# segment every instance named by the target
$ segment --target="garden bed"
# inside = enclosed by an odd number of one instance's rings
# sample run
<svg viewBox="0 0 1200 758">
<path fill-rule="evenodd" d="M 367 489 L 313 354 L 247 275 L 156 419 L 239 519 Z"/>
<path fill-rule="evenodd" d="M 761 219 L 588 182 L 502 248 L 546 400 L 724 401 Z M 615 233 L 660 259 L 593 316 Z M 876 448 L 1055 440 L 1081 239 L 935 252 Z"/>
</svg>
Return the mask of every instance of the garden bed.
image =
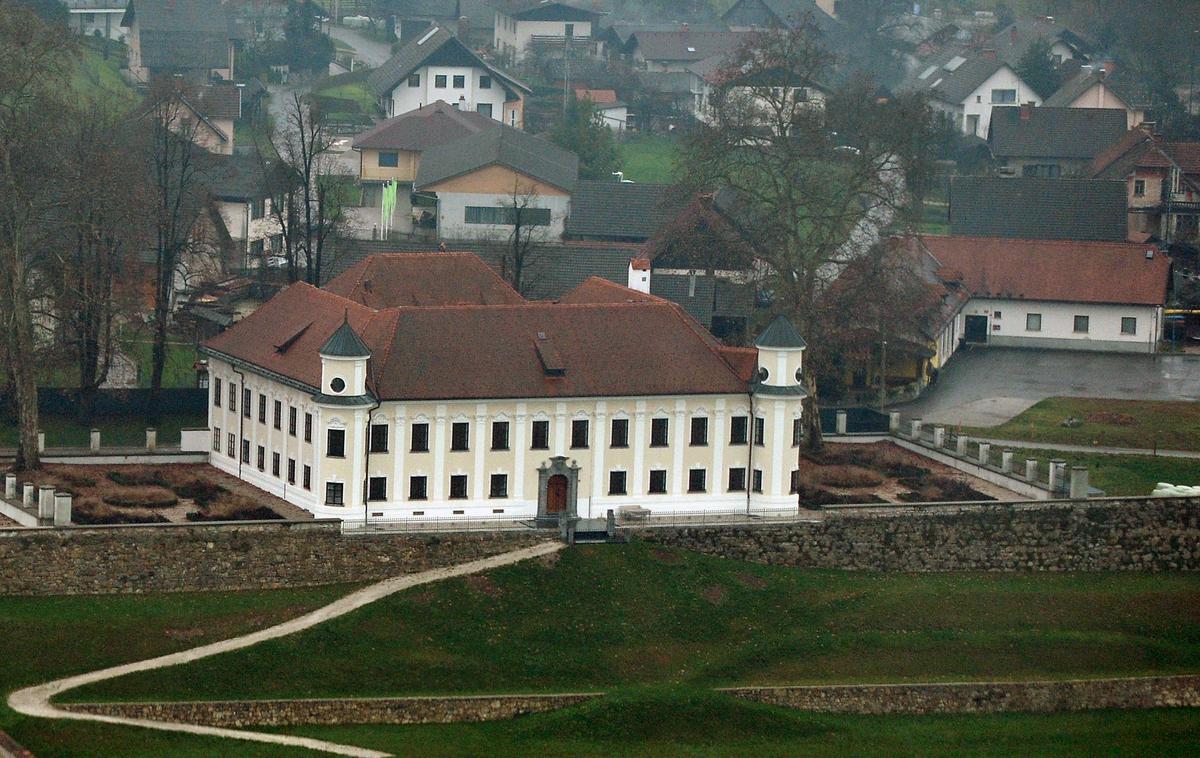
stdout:
<svg viewBox="0 0 1200 758">
<path fill-rule="evenodd" d="M 879 442 L 870 444 L 827 444 L 821 454 L 802 454 L 799 465 L 800 477 L 798 490 L 801 506 L 813 507 L 838 504 L 985 501 L 1017 497 L 1011 493 L 888 442 Z"/>
<path fill-rule="evenodd" d="M 81 525 L 112 524 L 179 523 L 203 521 L 261 520 L 306 517 L 307 512 L 203 464 L 172 464 L 168 465 L 127 465 L 113 466 L 49 465 L 36 472 L 18 473 L 18 481 L 53 486 L 58 490 L 73 494 L 72 522 Z"/>
</svg>

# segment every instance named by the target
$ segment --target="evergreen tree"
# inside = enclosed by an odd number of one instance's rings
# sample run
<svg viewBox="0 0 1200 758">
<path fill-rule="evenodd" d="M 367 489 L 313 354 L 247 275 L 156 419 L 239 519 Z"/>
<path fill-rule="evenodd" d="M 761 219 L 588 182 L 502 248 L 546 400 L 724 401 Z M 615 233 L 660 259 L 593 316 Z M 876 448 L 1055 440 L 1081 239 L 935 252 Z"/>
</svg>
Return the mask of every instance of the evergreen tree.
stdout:
<svg viewBox="0 0 1200 758">
<path fill-rule="evenodd" d="M 1050 42 L 1038 39 L 1032 43 L 1017 63 L 1016 72 L 1021 79 L 1043 98 L 1048 97 L 1058 90 L 1062 83 L 1060 75 L 1051 56 Z"/>
<path fill-rule="evenodd" d="M 579 174 L 582 179 L 596 179 L 607 178 L 621 167 L 620 157 L 610 129 L 604 125 L 594 105 L 587 99 L 573 101 L 568 107 L 565 120 L 551 134 L 554 142 L 562 147 L 575 153 L 580 161 Z"/>
</svg>

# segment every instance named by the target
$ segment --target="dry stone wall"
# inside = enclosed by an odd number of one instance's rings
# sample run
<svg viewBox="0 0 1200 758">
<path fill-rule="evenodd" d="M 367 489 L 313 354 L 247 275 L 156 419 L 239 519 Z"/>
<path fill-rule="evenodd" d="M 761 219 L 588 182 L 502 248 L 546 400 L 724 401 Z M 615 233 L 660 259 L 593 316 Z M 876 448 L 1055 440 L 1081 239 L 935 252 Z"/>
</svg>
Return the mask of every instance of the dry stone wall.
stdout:
<svg viewBox="0 0 1200 758">
<path fill-rule="evenodd" d="M 401 534 L 343 536 L 339 521 L 319 521 L 91 527 L 56 529 L 0 529 L 0 594 L 35 595 L 122 593 L 279 588 L 349 582 L 364 582 L 451 565 L 525 547 L 553 538 L 555 534 L 536 532 L 454 533 L 423 535 Z"/>
<path fill-rule="evenodd" d="M 884 508 L 827 511 L 819 521 L 739 526 L 632 528 L 622 530 L 630 538 L 739 560 L 787 566 L 857 570 L 929 572 L 950 571 L 1200 571 L 1200 498 L 1138 498 L 981 505 L 943 506 L 928 509 Z"/>
</svg>

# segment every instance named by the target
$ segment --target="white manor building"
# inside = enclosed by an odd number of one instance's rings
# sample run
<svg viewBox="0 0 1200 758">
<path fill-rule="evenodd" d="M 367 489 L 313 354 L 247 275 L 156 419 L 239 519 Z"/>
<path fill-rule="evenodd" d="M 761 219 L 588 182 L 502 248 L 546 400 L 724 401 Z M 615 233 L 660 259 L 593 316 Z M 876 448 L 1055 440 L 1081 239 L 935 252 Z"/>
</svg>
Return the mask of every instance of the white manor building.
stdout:
<svg viewBox="0 0 1200 758">
<path fill-rule="evenodd" d="M 562 514 L 596 518 L 632 506 L 652 511 L 793 509 L 801 425 L 803 339 L 781 316 L 762 333 L 755 348 L 727 348 L 705 331 L 680 305 L 593 277 L 556 302 L 527 302 L 475 255 L 454 253 L 372 255 L 320 289 L 295 283 L 205 346 L 210 372 L 211 464 L 320 516 L 346 519 L 524 517 L 556 520 Z"/>
</svg>

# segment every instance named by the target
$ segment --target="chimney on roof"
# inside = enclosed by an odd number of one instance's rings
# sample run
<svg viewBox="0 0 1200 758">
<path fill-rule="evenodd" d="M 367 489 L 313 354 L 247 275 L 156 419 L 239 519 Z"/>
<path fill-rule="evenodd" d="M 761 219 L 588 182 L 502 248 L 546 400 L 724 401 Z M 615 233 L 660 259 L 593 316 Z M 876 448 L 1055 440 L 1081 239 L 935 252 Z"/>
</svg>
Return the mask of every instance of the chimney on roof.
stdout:
<svg viewBox="0 0 1200 758">
<path fill-rule="evenodd" d="M 650 284 L 651 268 L 649 259 L 640 257 L 630 258 L 628 269 L 627 285 L 629 289 L 648 294 L 650 291 Z"/>
<path fill-rule="evenodd" d="M 1111 76 L 1116 70 L 1116 62 L 1110 59 L 1102 62 L 1101 68 L 1105 77 Z"/>
<path fill-rule="evenodd" d="M 456 34 L 457 38 L 465 43 L 468 38 L 470 29 L 469 18 L 465 15 L 463 15 L 458 18 Z"/>
<path fill-rule="evenodd" d="M 1010 44 L 1016 45 L 1018 40 L 1018 31 L 1016 23 L 1013 23 L 1010 27 Z"/>
<path fill-rule="evenodd" d="M 988 60 L 997 60 L 997 51 L 993 48 L 985 48 L 982 52 L 984 58 Z"/>
<path fill-rule="evenodd" d="M 1020 120 L 1023 122 L 1029 122 L 1034 106 L 1034 102 L 1028 102 L 1020 105 Z"/>
</svg>

